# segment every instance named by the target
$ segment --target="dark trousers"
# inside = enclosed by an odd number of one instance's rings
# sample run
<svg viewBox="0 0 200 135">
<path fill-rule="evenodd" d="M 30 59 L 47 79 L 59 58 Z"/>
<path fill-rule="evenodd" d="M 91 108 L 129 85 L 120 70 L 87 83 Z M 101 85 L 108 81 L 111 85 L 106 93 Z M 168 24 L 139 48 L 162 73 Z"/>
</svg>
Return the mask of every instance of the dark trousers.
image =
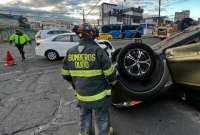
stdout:
<svg viewBox="0 0 200 135">
<path fill-rule="evenodd" d="M 23 60 L 25 59 L 25 58 L 24 45 L 16 45 L 17 49 L 18 49 Z"/>
<path fill-rule="evenodd" d="M 110 126 L 109 113 L 108 107 L 104 108 L 91 109 L 83 108 L 85 107 L 80 107 L 80 131 L 79 135 L 89 135 L 90 131 L 91 131 L 93 118 L 92 115 L 94 111 L 95 119 L 95 134 L 98 135 L 112 135 L 112 130 Z"/>
</svg>

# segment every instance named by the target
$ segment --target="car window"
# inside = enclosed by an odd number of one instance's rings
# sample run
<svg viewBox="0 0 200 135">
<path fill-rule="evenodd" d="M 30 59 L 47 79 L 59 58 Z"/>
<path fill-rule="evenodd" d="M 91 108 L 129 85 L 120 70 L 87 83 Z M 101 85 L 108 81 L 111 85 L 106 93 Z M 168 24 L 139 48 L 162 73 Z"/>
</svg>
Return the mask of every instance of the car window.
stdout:
<svg viewBox="0 0 200 135">
<path fill-rule="evenodd" d="M 97 42 L 100 44 L 104 44 L 104 42 Z"/>
<path fill-rule="evenodd" d="M 50 31 L 46 34 L 57 34 L 57 32 L 55 31 Z"/>
<path fill-rule="evenodd" d="M 79 42 L 80 40 L 81 39 L 77 36 L 76 35 L 72 35 L 72 41 L 75 42 Z"/>
<path fill-rule="evenodd" d="M 59 30 L 60 34 L 66 33 L 70 33 L 70 31 L 60 31 Z"/>
<path fill-rule="evenodd" d="M 108 48 L 112 49 L 112 45 L 108 42 L 104 41 L 104 43 Z"/>
<path fill-rule="evenodd" d="M 41 31 L 38 31 L 36 35 L 36 38 L 41 38 Z"/>
<path fill-rule="evenodd" d="M 70 35 L 59 35 L 61 36 L 57 36 L 56 39 L 55 37 L 53 41 L 62 42 L 72 42 L 72 39 Z"/>
<path fill-rule="evenodd" d="M 69 33 L 69 31 L 59 30 L 53 30 L 51 31 L 50 31 L 46 34 L 58 34 Z"/>
</svg>

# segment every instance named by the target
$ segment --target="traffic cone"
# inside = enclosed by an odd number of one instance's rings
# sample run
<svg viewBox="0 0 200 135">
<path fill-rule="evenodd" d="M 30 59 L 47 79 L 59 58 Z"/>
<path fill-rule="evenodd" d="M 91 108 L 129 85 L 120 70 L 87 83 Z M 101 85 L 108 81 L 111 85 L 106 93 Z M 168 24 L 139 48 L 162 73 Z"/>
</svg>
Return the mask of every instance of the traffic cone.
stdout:
<svg viewBox="0 0 200 135">
<path fill-rule="evenodd" d="M 11 53 L 9 52 L 11 51 L 7 51 L 6 58 L 6 62 L 5 66 L 9 66 L 16 65 L 16 63 Z"/>
</svg>

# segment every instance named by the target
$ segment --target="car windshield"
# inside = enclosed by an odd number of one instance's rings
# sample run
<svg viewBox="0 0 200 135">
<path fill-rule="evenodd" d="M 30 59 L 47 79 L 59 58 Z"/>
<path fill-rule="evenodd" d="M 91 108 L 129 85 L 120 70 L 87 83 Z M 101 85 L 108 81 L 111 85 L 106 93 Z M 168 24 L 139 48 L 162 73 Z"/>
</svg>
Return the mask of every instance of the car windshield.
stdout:
<svg viewBox="0 0 200 135">
<path fill-rule="evenodd" d="M 164 28 L 160 28 L 161 29 L 157 29 L 159 30 L 157 31 L 164 32 L 168 30 Z"/>
<path fill-rule="evenodd" d="M 41 31 L 42 30 L 38 31 L 35 37 L 37 38 L 41 38 Z"/>
</svg>

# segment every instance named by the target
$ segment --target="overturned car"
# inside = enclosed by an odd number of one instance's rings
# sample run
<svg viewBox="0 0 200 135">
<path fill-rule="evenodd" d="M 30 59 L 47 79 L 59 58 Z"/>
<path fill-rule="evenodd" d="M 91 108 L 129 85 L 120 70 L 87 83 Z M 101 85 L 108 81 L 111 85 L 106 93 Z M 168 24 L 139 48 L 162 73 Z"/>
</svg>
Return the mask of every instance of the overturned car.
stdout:
<svg viewBox="0 0 200 135">
<path fill-rule="evenodd" d="M 147 45 L 142 43 L 133 43 L 126 46 L 120 49 L 117 49 L 113 54 L 112 60 L 117 63 L 117 69 L 119 73 L 118 79 L 118 83 L 113 87 L 112 95 L 113 99 L 113 104 L 117 106 L 118 105 L 129 105 L 129 101 L 137 100 L 140 101 L 144 101 L 156 96 L 171 87 L 171 86 L 182 87 L 182 89 L 200 90 L 200 29 L 200 25 L 196 26 L 193 26 L 175 35 L 152 46 Z"/>
</svg>

